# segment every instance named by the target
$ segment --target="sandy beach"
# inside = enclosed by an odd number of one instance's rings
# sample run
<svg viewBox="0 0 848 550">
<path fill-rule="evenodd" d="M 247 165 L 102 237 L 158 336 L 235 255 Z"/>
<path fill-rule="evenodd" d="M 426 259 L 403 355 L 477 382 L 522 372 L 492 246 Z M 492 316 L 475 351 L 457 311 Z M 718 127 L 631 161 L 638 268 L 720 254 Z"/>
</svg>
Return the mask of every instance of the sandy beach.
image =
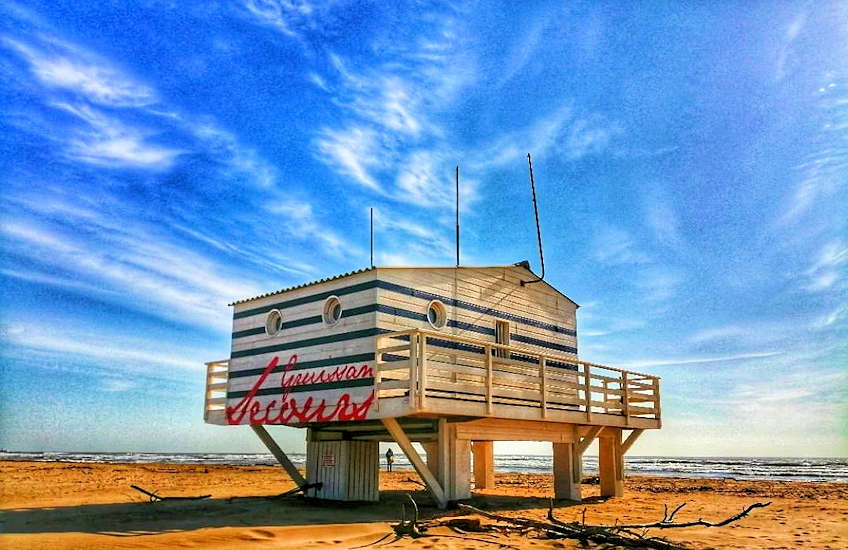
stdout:
<svg viewBox="0 0 848 550">
<path fill-rule="evenodd" d="M 445 518 L 464 515 L 458 510 L 439 512 L 421 489 L 412 470 L 381 474 L 382 501 L 371 505 L 307 501 L 300 498 L 266 499 L 295 486 L 279 468 L 266 466 L 220 466 L 157 464 L 110 464 L 0 461 L 0 545 L 4 548 L 264 548 L 351 548 L 370 544 L 391 532 L 391 524 L 399 520 L 401 504 L 409 492 L 420 503 L 423 518 Z M 755 501 L 771 501 L 771 507 L 756 510 L 747 518 L 726 527 L 662 531 L 663 536 L 696 548 L 786 548 L 833 549 L 848 547 L 848 483 L 779 482 L 632 477 L 627 480 L 624 498 L 599 500 L 596 485 L 584 485 L 584 504 L 558 503 L 556 515 L 564 521 L 578 520 L 585 510 L 587 524 L 653 521 L 661 517 L 664 504 L 688 503 L 676 520 L 723 519 Z M 507 515 L 544 519 L 552 489 L 550 476 L 534 474 L 498 474 L 496 489 L 475 492 L 472 505 Z M 428 537 L 415 540 L 407 538 L 388 544 L 393 535 L 380 543 L 380 547 L 436 549 L 441 548 L 499 548 L 496 543 L 470 540 L 444 526 L 431 529 Z M 576 541 L 547 539 L 518 532 L 478 538 L 526 548 L 581 548 Z M 212 494 L 207 500 L 149 503 L 147 497 L 129 488 L 132 483 L 167 496 Z"/>
</svg>

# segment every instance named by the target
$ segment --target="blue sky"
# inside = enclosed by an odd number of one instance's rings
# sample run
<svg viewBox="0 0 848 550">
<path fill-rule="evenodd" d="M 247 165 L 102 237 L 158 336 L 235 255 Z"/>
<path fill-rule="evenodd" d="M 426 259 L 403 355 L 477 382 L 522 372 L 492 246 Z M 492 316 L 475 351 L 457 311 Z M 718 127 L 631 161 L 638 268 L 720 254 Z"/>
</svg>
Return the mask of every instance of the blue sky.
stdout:
<svg viewBox="0 0 848 550">
<path fill-rule="evenodd" d="M 642 437 L 633 454 L 724 455 L 848 455 L 848 200 L 848 9 L 844 3 L 523 3 L 451 5 L 248 0 L 241 2 L 33 2 L 0 6 L 0 132 L 2 331 L 0 367 L 0 448 L 29 450 L 261 451 L 250 431 L 202 424 L 203 362 L 228 356 L 232 300 L 368 265 L 368 208 L 376 208 L 376 262 L 385 265 L 451 265 L 453 258 L 453 167 L 462 171 L 463 264 L 491 265 L 529 259 L 538 266 L 525 154 L 533 153 L 549 281 L 581 304 L 577 323 L 582 358 L 662 375 L 665 428 Z M 281 429 L 283 447 L 301 450 L 303 432 Z M 498 451 L 547 452 L 545 445 L 516 444 Z"/>
</svg>

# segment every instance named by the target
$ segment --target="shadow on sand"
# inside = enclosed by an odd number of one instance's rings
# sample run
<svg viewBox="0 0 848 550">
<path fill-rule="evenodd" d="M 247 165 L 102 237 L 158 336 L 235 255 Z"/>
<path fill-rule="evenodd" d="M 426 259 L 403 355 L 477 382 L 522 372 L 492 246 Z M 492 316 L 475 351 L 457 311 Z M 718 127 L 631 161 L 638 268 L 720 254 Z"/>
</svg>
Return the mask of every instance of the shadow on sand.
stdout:
<svg viewBox="0 0 848 550">
<path fill-rule="evenodd" d="M 425 491 L 381 491 L 380 503 L 351 503 L 324 501 L 299 497 L 272 499 L 265 497 L 245 497 L 191 501 L 114 503 L 45 508 L 25 508 L 0 511 L 0 531 L 7 533 L 46 533 L 79 532 L 125 537 L 185 531 L 207 528 L 311 525 L 380 522 L 396 522 L 400 519 L 402 503 L 407 501 L 406 494 L 410 493 L 419 505 L 422 519 L 462 513 L 457 510 L 438 511 Z M 549 500 L 542 498 L 496 496 L 475 494 L 467 503 L 482 509 L 497 511 L 546 508 Z M 554 505 L 558 508 L 583 505 L 575 502 L 560 501 Z M 596 497 L 583 502 L 592 502 L 600 499 Z"/>
</svg>

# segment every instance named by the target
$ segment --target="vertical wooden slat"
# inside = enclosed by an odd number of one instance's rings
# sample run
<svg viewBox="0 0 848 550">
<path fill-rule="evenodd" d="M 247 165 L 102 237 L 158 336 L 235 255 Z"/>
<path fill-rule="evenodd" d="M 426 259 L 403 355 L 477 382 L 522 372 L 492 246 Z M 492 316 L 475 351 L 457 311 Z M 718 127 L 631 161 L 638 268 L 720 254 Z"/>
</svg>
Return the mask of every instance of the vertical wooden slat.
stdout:
<svg viewBox="0 0 848 550">
<path fill-rule="evenodd" d="M 427 335 L 421 334 L 419 342 L 418 380 L 418 385 L 419 397 L 418 402 L 421 409 L 426 409 L 426 394 L 425 396 L 427 379 Z"/>
<path fill-rule="evenodd" d="M 628 372 L 622 372 L 621 376 L 622 398 L 623 414 L 624 412 L 625 421 L 628 426 L 630 422 L 629 415 L 629 393 Z"/>
<path fill-rule="evenodd" d="M 492 401 L 493 397 L 493 364 L 492 349 L 489 345 L 484 347 L 486 366 L 486 398 L 487 414 L 492 414 L 493 410 L 493 405 Z"/>
<path fill-rule="evenodd" d="M 546 356 L 539 356 L 540 378 L 540 395 L 541 411 L 543 419 L 547 417 L 547 394 L 546 371 Z"/>
<path fill-rule="evenodd" d="M 409 371 L 409 382 L 410 386 L 408 398 L 410 409 L 415 410 L 417 409 L 417 368 L 419 359 L 418 356 L 418 340 L 420 337 L 420 333 L 416 332 L 410 334 L 410 348 Z"/>
<path fill-rule="evenodd" d="M 590 365 L 584 362 L 584 386 L 586 414 L 588 423 L 591 423 L 592 419 L 591 400 L 591 380 Z"/>
<path fill-rule="evenodd" d="M 660 387 L 660 382 L 659 378 L 653 378 L 653 392 L 655 400 L 653 404 L 655 411 L 655 418 L 659 421 L 661 421 L 661 410 Z"/>
</svg>

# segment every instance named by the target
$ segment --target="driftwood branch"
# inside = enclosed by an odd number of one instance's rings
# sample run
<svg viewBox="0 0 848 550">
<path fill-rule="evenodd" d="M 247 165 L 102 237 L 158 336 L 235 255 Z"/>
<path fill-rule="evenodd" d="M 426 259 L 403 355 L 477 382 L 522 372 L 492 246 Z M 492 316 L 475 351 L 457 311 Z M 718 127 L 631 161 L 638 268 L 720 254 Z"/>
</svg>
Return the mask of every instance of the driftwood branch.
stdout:
<svg viewBox="0 0 848 550">
<path fill-rule="evenodd" d="M 695 527 L 699 526 L 706 527 L 721 527 L 739 520 L 747 516 L 753 509 L 768 507 L 772 502 L 765 503 L 754 503 L 746 507 L 739 513 L 719 522 L 709 522 L 699 519 L 697 521 L 678 523 L 673 523 L 673 517 L 686 503 L 680 505 L 669 515 L 668 515 L 666 506 L 663 520 L 658 522 L 639 524 L 619 524 L 612 526 L 596 526 L 605 529 L 645 529 L 656 528 L 661 529 L 680 528 Z"/>
<path fill-rule="evenodd" d="M 210 498 L 211 495 L 190 496 L 170 497 L 164 497 L 159 495 L 155 492 L 151 492 L 132 484 L 130 487 L 148 496 L 151 503 L 152 502 L 168 501 L 191 500 L 200 500 Z"/>
</svg>

